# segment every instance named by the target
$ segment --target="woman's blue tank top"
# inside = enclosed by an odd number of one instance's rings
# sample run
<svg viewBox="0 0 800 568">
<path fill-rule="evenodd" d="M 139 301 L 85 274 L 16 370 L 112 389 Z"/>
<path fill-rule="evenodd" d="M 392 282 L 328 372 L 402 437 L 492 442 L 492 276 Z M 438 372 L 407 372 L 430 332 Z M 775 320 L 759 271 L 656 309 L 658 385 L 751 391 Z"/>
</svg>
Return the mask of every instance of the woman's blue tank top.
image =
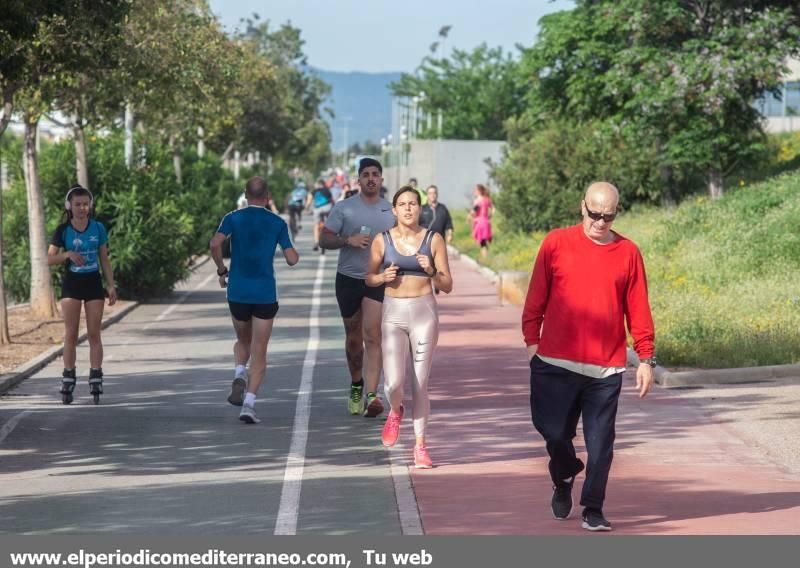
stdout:
<svg viewBox="0 0 800 568">
<path fill-rule="evenodd" d="M 430 277 L 422 268 L 417 260 L 416 255 L 404 255 L 399 253 L 394 244 L 389 231 L 382 233 L 385 248 L 383 264 L 382 266 L 384 270 L 393 263 L 398 267 L 398 275 L 409 275 L 426 277 Z M 434 232 L 429 229 L 424 236 L 416 254 L 422 254 L 427 256 L 430 260 L 432 266 L 434 265 L 431 247 L 431 243 Z"/>
</svg>

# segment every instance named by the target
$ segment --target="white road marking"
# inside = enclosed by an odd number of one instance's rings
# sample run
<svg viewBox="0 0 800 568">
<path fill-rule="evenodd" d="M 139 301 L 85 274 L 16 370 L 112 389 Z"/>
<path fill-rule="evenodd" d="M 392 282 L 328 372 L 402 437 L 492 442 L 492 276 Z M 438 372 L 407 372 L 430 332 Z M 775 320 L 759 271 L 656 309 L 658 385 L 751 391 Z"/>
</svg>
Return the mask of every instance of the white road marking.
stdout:
<svg viewBox="0 0 800 568">
<path fill-rule="evenodd" d="M 180 305 L 187 300 L 190 295 L 206 286 L 212 279 L 217 278 L 216 274 L 212 273 L 210 275 L 194 288 L 183 295 L 180 299 L 164 310 L 158 315 L 154 321 L 147 325 L 144 330 L 158 322 L 162 321 Z"/>
<path fill-rule="evenodd" d="M 281 497 L 274 535 L 296 535 L 301 490 L 307 442 L 314 368 L 316 364 L 320 333 L 319 316 L 324 269 L 326 256 L 320 255 L 314 284 L 309 322 L 309 337 L 302 372 L 302 376 L 296 406 L 294 423 L 290 448 L 287 460 Z"/>
<path fill-rule="evenodd" d="M 213 273 L 192 289 L 186 292 L 175 302 L 167 307 L 152 321 L 143 327 L 141 331 L 146 331 L 157 323 L 162 321 L 180 305 L 186 301 L 190 295 L 206 286 L 217 275 Z M 122 348 L 127 346 L 134 341 L 135 337 L 131 337 L 119 345 L 118 347 Z M 111 360 L 114 358 L 113 354 L 104 357 L 105 361 Z"/>
<path fill-rule="evenodd" d="M 30 411 L 24 411 L 16 415 L 3 425 L 0 429 L 0 445 L 7 437 L 14 429 L 17 425 Z"/>
<path fill-rule="evenodd" d="M 398 443 L 394 448 L 388 450 L 391 464 L 391 471 L 402 531 L 402 535 L 424 535 L 418 506 L 409 471 L 408 461 L 397 456 L 407 455 L 402 444 Z"/>
</svg>

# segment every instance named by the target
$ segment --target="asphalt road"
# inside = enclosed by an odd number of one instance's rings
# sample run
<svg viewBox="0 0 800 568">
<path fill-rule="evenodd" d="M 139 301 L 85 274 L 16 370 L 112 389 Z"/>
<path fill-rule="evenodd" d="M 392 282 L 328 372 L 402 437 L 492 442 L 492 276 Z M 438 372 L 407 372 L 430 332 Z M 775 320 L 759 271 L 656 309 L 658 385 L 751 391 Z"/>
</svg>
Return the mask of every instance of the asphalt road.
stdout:
<svg viewBox="0 0 800 568">
<path fill-rule="evenodd" d="M 225 402 L 233 372 L 233 332 L 223 290 L 218 285 L 212 262 L 203 266 L 169 298 L 140 306 L 119 323 L 104 331 L 106 390 L 96 407 L 88 393 L 88 345 L 78 347 L 79 380 L 73 405 L 62 405 L 59 390 L 62 364 L 58 359 L 0 400 L 0 533 L 31 534 L 91 533 L 204 534 L 334 534 L 367 533 L 394 535 L 403 533 L 395 484 L 399 483 L 402 503 L 405 467 L 396 467 L 393 478 L 390 457 L 378 442 L 383 420 L 349 416 L 345 409 L 349 380 L 343 353 L 344 333 L 333 291 L 336 253 L 313 254 L 307 232 L 297 240 L 302 261 L 294 267 L 287 267 L 279 251 L 275 258 L 280 308 L 269 347 L 267 376 L 256 405 L 262 424 L 246 425 L 238 420 L 238 409 Z M 418 524 L 412 495 L 405 532 L 413 532 Z"/>
</svg>

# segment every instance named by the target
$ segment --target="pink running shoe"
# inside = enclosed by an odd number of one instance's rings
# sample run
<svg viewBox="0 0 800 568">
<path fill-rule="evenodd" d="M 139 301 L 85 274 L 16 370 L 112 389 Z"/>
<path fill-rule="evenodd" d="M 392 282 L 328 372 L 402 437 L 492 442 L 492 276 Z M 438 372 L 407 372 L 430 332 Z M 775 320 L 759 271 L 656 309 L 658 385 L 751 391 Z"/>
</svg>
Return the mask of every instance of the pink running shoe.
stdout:
<svg viewBox="0 0 800 568">
<path fill-rule="evenodd" d="M 415 468 L 422 469 L 429 469 L 433 467 L 432 461 L 428 452 L 427 447 L 418 445 L 414 449 L 414 456 Z"/>
<path fill-rule="evenodd" d="M 390 412 L 386 420 L 382 433 L 382 442 L 385 447 L 393 447 L 397 441 L 399 434 L 400 425 L 404 412 L 404 407 L 401 405 L 399 413 Z"/>
</svg>

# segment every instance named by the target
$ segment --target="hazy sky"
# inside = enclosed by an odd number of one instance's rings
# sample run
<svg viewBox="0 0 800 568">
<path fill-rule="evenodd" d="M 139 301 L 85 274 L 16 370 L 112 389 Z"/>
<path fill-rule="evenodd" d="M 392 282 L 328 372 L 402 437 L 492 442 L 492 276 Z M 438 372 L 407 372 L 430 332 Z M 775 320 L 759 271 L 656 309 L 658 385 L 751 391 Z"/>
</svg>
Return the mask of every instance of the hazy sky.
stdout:
<svg viewBox="0 0 800 568">
<path fill-rule="evenodd" d="M 438 33 L 443 25 L 452 25 L 446 44 L 446 53 L 452 48 L 470 49 L 485 41 L 490 46 L 501 46 L 511 51 L 517 42 L 529 47 L 534 41 L 539 18 L 547 13 L 571 8 L 573 3 L 569 0 L 339 0 L 210 0 L 210 6 L 229 31 L 238 26 L 240 18 L 250 16 L 255 12 L 272 23 L 279 24 L 289 21 L 301 30 L 310 65 L 321 69 L 335 71 L 412 71 L 429 51 L 430 44 L 439 40 Z"/>
</svg>

